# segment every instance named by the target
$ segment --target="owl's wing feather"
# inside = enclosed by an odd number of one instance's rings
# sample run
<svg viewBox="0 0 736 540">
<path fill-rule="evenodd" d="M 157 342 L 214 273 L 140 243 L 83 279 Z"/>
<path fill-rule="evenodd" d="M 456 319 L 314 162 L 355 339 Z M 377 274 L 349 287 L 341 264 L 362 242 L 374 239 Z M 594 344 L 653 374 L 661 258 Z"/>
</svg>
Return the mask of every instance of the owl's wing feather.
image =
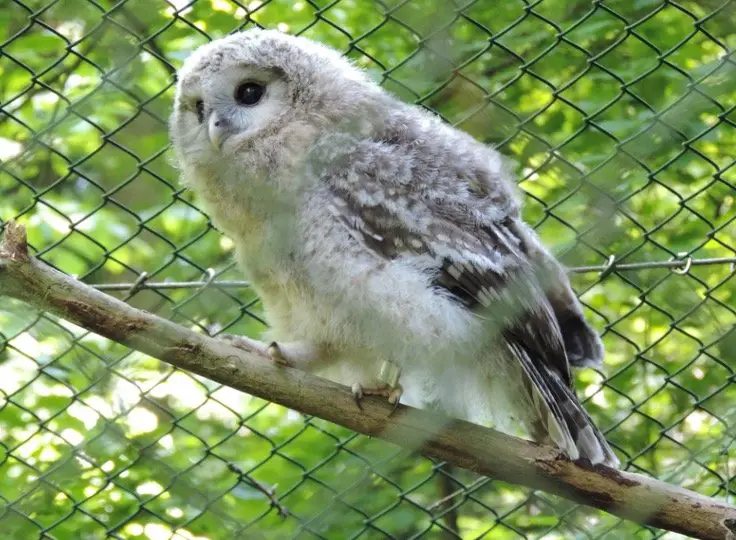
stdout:
<svg viewBox="0 0 736 540">
<path fill-rule="evenodd" d="M 575 300 L 563 297 L 572 293 L 558 267 L 546 268 L 553 261 L 536 256 L 527 245 L 528 234 L 517 217 L 507 217 L 499 221 L 468 219 L 471 210 L 451 201 L 422 198 L 410 201 L 399 193 L 390 197 L 392 182 L 386 181 L 387 196 L 376 196 L 376 190 L 369 194 L 360 189 L 360 180 L 347 181 L 336 174 L 323 175 L 331 195 L 330 208 L 333 214 L 365 248 L 378 257 L 389 260 L 416 255 L 428 255 L 436 261 L 435 286 L 446 290 L 470 309 L 493 322 L 508 350 L 519 362 L 527 378 L 526 383 L 537 417 L 532 423 L 535 438 L 551 441 L 574 458 L 582 456 L 593 462 L 617 463 L 617 459 L 576 398 L 573 392 L 566 348 L 570 343 L 579 360 L 587 354 L 595 361 L 600 357 L 600 346 L 587 344 L 597 337 L 584 320 Z M 574 330 L 584 329 L 595 337 L 582 335 L 565 339 L 561 331 L 561 317 Z M 362 168 L 367 183 L 381 182 L 380 174 Z M 583 323 L 569 323 L 573 319 L 580 319 Z"/>
</svg>

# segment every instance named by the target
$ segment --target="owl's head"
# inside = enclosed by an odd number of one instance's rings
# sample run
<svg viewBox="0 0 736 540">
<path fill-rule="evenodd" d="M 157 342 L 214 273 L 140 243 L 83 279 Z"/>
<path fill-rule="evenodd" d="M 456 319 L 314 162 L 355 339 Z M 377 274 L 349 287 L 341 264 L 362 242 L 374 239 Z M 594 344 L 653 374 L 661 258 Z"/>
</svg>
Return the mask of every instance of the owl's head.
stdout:
<svg viewBox="0 0 736 540">
<path fill-rule="evenodd" d="M 303 151 L 320 131 L 358 114 L 361 106 L 382 94 L 378 87 L 337 52 L 307 39 L 287 35 L 277 31 L 252 29 L 217 40 L 201 47 L 188 58 L 179 72 L 173 113 L 170 122 L 170 133 L 180 164 L 187 167 L 212 169 L 236 159 L 240 165 L 257 169 L 278 168 L 279 162 L 293 159 L 293 154 Z"/>
</svg>

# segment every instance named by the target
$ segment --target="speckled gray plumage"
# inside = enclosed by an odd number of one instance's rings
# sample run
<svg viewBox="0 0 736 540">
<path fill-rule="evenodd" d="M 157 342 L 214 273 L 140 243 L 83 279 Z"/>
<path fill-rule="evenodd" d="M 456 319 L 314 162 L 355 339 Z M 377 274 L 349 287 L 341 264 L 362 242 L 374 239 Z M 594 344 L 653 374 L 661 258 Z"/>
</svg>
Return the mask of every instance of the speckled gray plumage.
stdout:
<svg viewBox="0 0 736 540">
<path fill-rule="evenodd" d="M 437 407 L 451 414 L 511 431 L 523 424 L 532 437 L 558 445 L 572 456 L 616 464 L 615 456 L 578 402 L 571 387 L 569 365 L 599 364 L 603 351 L 600 339 L 585 321 L 564 272 L 519 215 L 519 201 L 500 154 L 421 109 L 395 100 L 332 50 L 309 41 L 270 31 L 249 31 L 220 40 L 197 51 L 181 71 L 170 129 L 183 179 L 199 194 L 214 222 L 234 240 L 239 262 L 263 300 L 272 328 L 269 337 L 284 342 L 301 342 L 330 353 L 331 364 L 304 364 L 342 383 L 370 383 L 382 359 L 402 366 L 403 401 L 418 406 Z M 206 129 L 196 121 L 193 103 L 202 98 L 204 114 L 226 119 L 229 132 L 222 146 L 212 149 Z M 232 101 L 233 87 L 249 77 L 265 84 L 263 101 L 247 109 Z"/>
</svg>

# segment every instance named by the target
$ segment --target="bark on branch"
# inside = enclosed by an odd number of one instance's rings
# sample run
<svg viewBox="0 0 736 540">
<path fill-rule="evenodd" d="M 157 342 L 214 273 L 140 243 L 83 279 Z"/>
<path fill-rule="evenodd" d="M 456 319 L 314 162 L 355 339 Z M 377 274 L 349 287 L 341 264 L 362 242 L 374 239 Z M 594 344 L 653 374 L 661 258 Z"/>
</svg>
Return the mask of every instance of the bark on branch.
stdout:
<svg viewBox="0 0 736 540">
<path fill-rule="evenodd" d="M 24 227 L 9 222 L 0 249 L 0 293 L 23 301 L 40 310 L 50 312 L 89 330 L 176 366 L 242 391 L 308 414 L 314 415 L 364 434 L 371 435 L 497 479 L 553 493 L 640 523 L 704 539 L 736 540 L 736 509 L 720 501 L 641 475 L 568 460 L 555 449 L 535 444 L 466 422 L 441 417 L 433 413 L 401 406 L 391 416 L 392 406 L 382 399 L 366 397 L 362 411 L 356 407 L 349 388 L 298 370 L 278 367 L 256 354 L 249 354 L 218 340 L 196 333 L 162 318 L 134 308 L 49 267 L 28 254 Z"/>
</svg>

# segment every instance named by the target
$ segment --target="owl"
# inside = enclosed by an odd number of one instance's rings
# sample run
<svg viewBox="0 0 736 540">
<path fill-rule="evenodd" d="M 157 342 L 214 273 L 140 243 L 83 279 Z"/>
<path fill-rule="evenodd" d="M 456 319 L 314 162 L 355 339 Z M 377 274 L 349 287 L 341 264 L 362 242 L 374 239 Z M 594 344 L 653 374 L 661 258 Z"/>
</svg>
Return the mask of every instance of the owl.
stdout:
<svg viewBox="0 0 736 540">
<path fill-rule="evenodd" d="M 364 395 L 384 395 L 388 400 L 430 409 L 512 433 L 522 432 L 535 440 L 557 446 L 571 458 L 616 466 L 618 460 L 575 396 L 570 367 L 599 365 L 604 351 L 599 337 L 587 322 L 563 269 L 520 216 L 519 197 L 501 154 L 421 108 L 396 99 L 336 51 L 313 41 L 269 30 L 252 29 L 211 42 L 195 51 L 179 70 L 170 133 L 182 181 L 194 191 L 215 225 L 234 241 L 236 259 L 262 301 L 270 327 L 266 341 L 230 335 L 232 344 L 260 352 L 280 365 L 311 371 L 351 387 L 359 406 Z"/>
</svg>

